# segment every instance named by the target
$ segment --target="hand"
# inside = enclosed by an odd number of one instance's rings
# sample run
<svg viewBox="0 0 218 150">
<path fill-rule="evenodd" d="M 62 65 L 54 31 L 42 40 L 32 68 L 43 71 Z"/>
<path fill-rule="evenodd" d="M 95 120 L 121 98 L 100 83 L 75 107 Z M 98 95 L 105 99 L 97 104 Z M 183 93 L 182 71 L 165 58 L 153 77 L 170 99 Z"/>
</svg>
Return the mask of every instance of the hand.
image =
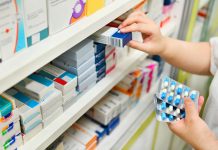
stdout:
<svg viewBox="0 0 218 150">
<path fill-rule="evenodd" d="M 193 147 L 194 148 L 198 150 L 210 150 L 217 149 L 218 143 L 214 134 L 210 130 L 205 122 L 199 117 L 199 113 L 203 104 L 205 98 L 201 97 L 199 99 L 198 107 L 198 111 L 196 108 L 194 102 L 190 99 L 189 98 L 185 99 L 185 105 L 186 117 L 183 119 L 179 121 L 171 123 L 168 123 L 168 125 L 172 132 L 173 132 L 178 136 L 184 140 L 188 143 L 192 145 Z"/>
<path fill-rule="evenodd" d="M 138 11 L 136 11 L 130 15 L 129 16 L 119 27 L 119 28 L 122 33 L 133 32 L 141 32 L 142 34 L 143 39 L 143 43 L 139 42 L 134 40 L 130 41 L 128 45 L 133 48 L 146 52 L 150 54 L 155 54 L 160 55 L 164 52 L 165 48 L 165 43 L 166 43 L 165 39 L 161 34 L 159 26 L 157 25 L 151 20 L 142 12 Z"/>
</svg>

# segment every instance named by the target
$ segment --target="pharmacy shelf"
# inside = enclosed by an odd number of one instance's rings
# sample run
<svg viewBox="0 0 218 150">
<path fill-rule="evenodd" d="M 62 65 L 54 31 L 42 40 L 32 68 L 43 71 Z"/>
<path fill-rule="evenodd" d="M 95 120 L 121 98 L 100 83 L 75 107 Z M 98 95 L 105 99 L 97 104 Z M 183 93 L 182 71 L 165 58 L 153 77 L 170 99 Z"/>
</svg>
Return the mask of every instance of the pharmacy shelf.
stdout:
<svg viewBox="0 0 218 150">
<path fill-rule="evenodd" d="M 1 93 L 8 89 L 23 79 L 51 61 L 63 53 L 83 40 L 88 37 L 101 28 L 118 17 L 132 8 L 141 2 L 141 0 L 115 0 L 113 3 L 100 10 L 94 14 L 88 17 L 82 19 L 70 27 L 56 34 L 51 36 L 37 44 L 25 50 L 18 53 L 12 58 L 0 64 L 0 93 Z"/>
<path fill-rule="evenodd" d="M 120 123 L 110 135 L 105 137 L 99 144 L 97 147 L 97 150 L 102 150 L 102 149 L 106 150 L 117 149 L 122 149 L 122 147 L 132 136 L 135 132 L 141 125 L 149 116 L 154 109 L 153 100 L 154 95 L 157 90 L 158 84 L 159 84 L 159 80 L 158 80 L 149 93 L 144 95 L 135 107 L 124 117 L 122 118 Z"/>
<path fill-rule="evenodd" d="M 35 136 L 29 141 L 25 144 L 19 148 L 19 150 L 40 149 L 44 149 L 50 145 L 56 139 L 63 133 L 75 122 L 93 106 L 108 92 L 132 70 L 139 63 L 148 55 L 140 51 L 135 50 L 131 50 L 130 54 L 127 55 L 129 56 L 123 59 L 123 60 L 119 62 L 115 70 L 105 78 L 102 80 L 97 84 L 86 92 L 78 97 L 76 102 L 71 106 L 60 116 L 50 124 L 47 128 L 43 129 L 40 133 Z M 171 31 L 169 33 L 165 32 L 168 31 L 163 28 L 165 36 L 170 35 Z"/>
<path fill-rule="evenodd" d="M 129 55 L 129 56 L 125 58 L 119 63 L 118 64 L 115 70 L 105 78 L 102 80 L 97 84 L 79 97 L 75 103 L 71 106 L 59 117 L 51 123 L 48 127 L 44 129 L 19 149 L 23 150 L 27 150 L 44 149 L 48 146 L 73 124 L 76 121 L 93 106 L 108 92 L 121 80 L 135 67 L 147 56 L 143 53 L 139 51 L 132 51 Z"/>
</svg>

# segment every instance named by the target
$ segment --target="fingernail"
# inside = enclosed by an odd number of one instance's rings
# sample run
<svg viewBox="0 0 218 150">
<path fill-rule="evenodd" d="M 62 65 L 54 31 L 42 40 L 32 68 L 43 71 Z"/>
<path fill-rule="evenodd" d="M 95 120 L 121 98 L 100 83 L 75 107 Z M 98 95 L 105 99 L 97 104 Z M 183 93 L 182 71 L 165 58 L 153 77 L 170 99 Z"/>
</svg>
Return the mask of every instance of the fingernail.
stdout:
<svg viewBox="0 0 218 150">
<path fill-rule="evenodd" d="M 121 33 L 125 32 L 125 29 L 120 29 L 120 32 L 123 32 Z"/>
</svg>

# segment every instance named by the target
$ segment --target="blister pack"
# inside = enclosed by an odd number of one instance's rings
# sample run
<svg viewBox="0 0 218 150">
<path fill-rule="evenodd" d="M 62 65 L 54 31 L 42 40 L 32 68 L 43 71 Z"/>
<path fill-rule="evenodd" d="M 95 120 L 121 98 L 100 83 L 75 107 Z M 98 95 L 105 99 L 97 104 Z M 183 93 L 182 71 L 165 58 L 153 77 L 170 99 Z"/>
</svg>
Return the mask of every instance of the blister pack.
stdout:
<svg viewBox="0 0 218 150">
<path fill-rule="evenodd" d="M 183 118 L 185 118 L 185 114 L 184 101 L 186 97 L 189 97 L 195 104 L 197 108 L 198 106 L 199 92 L 195 90 L 193 90 L 185 85 L 178 82 L 172 79 L 167 76 L 164 76 L 161 80 L 158 91 L 155 96 L 154 103 L 155 101 L 156 107 L 156 117 L 158 121 L 169 122 L 177 121 Z"/>
</svg>

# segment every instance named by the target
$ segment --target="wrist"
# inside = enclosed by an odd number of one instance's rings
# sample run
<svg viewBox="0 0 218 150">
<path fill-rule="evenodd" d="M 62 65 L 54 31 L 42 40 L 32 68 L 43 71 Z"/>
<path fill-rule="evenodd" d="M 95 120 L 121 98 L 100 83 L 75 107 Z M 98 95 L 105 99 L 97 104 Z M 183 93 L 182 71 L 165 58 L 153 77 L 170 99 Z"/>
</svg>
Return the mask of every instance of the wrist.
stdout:
<svg viewBox="0 0 218 150">
<path fill-rule="evenodd" d="M 161 45 L 162 49 L 161 47 L 159 55 L 163 58 L 165 58 L 169 57 L 169 51 L 168 53 L 169 49 L 170 44 L 169 46 L 170 42 L 170 38 L 162 36 L 161 39 L 161 43 L 162 47 Z"/>
</svg>

